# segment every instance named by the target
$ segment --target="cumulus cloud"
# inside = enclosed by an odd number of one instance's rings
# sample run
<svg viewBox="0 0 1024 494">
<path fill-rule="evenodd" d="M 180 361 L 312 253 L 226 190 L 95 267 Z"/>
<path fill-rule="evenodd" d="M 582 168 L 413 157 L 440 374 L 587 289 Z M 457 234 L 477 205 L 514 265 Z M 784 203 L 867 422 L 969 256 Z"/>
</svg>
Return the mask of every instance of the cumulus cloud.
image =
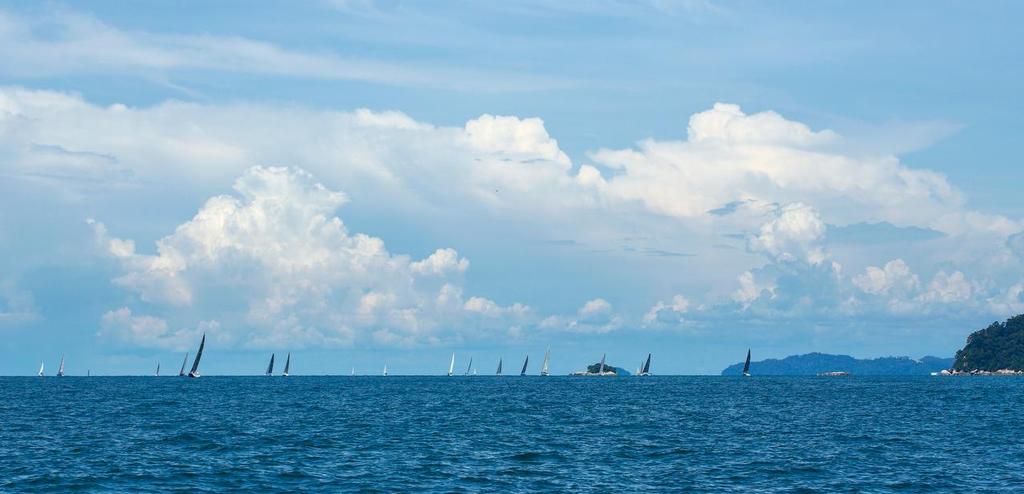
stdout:
<svg viewBox="0 0 1024 494">
<path fill-rule="evenodd" d="M 615 312 L 611 303 L 601 298 L 596 298 L 585 302 L 576 312 L 575 317 L 559 316 L 550 316 L 541 321 L 540 326 L 544 328 L 569 331 L 581 333 L 607 333 L 620 328 L 625 320 Z"/>
<path fill-rule="evenodd" d="M 155 254 L 136 253 L 132 242 L 111 237 L 102 223 L 92 222 L 99 242 L 125 271 L 113 283 L 137 293 L 142 300 L 159 306 L 192 307 L 230 313 L 232 308 L 242 311 L 244 323 L 253 329 L 242 344 L 262 347 L 276 343 L 345 345 L 371 333 L 377 341 L 425 342 L 437 340 L 439 327 L 446 317 L 464 317 L 467 312 L 496 317 L 521 315 L 527 308 L 519 304 L 504 308 L 486 299 L 475 297 L 466 302 L 460 313 L 450 310 L 462 297 L 461 288 L 446 282 L 436 294 L 431 284 L 418 281 L 418 277 L 444 278 L 464 272 L 470 264 L 451 248 L 439 249 L 425 259 L 413 262 L 406 256 L 390 254 L 382 239 L 350 232 L 333 212 L 346 201 L 345 194 L 326 188 L 305 171 L 289 168 L 253 167 L 235 181 L 236 196 L 217 196 L 208 200 L 192 219 L 178 226 L 173 233 L 157 241 Z M 169 339 L 166 324 L 161 320 L 131 314 L 128 308 L 104 316 L 104 327 L 121 328 L 120 334 L 139 343 Z M 216 301 L 211 307 L 203 301 Z"/>
<path fill-rule="evenodd" d="M 763 253 L 778 261 L 791 261 L 800 260 L 815 265 L 822 263 L 826 256 L 821 245 L 826 233 L 826 226 L 817 212 L 809 206 L 799 203 L 784 206 L 776 218 L 762 225 L 759 234 L 748 240 L 748 247 L 752 252 Z"/>
<path fill-rule="evenodd" d="M 598 262 L 618 275 L 672 288 L 642 305 L 679 295 L 692 302 L 686 312 L 660 306 L 654 318 L 701 320 L 712 315 L 803 318 L 855 317 L 899 307 L 937 312 L 943 304 L 987 314 L 1014 298 L 1008 288 L 1020 281 L 1004 274 L 1020 267 L 1020 221 L 967 209 L 961 193 L 939 173 L 905 166 L 896 156 L 858 153 L 845 137 L 767 112 L 748 114 L 734 105 L 720 104 L 691 116 L 685 139 L 644 140 L 629 148 L 597 150 L 586 163 L 571 163 L 539 118 L 484 115 L 452 128 L 420 122 L 400 112 L 326 111 L 268 105 L 206 105 L 170 101 L 147 107 L 93 104 L 69 93 L 3 88 L 0 97 L 0 168 L 12 181 L 40 180 L 60 191 L 89 184 L 109 188 L 91 198 L 121 197 L 121 186 L 147 191 L 158 182 L 172 195 L 210 197 L 235 180 L 235 193 L 211 197 L 196 215 L 156 242 L 155 251 L 93 223 L 102 248 L 122 269 L 113 283 L 138 295 L 140 304 L 203 311 L 226 306 L 253 335 L 242 344 L 268 343 L 278 336 L 305 343 L 348 345 L 362 338 L 408 345 L 437 341 L 469 320 L 474 328 L 528 327 L 544 316 L 515 309 L 519 286 L 509 286 L 504 294 L 463 294 L 463 277 L 472 277 L 469 261 L 452 249 L 430 245 L 423 260 L 392 254 L 380 238 L 350 232 L 333 211 L 350 200 L 386 220 L 398 218 L 430 227 L 430 238 L 458 238 L 461 251 L 488 252 L 498 234 L 514 239 L 574 238 L 574 245 L 549 248 L 574 252 L 558 260 L 583 271 Z M 567 305 L 540 325 L 576 331 L 597 331 L 645 321 L 645 314 L 600 316 L 600 303 L 585 311 Z M 881 225 L 903 232 L 927 232 L 928 242 L 829 242 L 829 226 Z M 646 256 L 642 261 L 619 262 L 650 250 L 694 253 L 698 262 L 682 268 L 677 258 Z M 513 246 L 501 254 L 508 273 L 550 251 L 522 254 Z M 916 270 L 901 280 L 896 259 L 912 260 Z M 873 228 L 847 228 L 846 237 L 872 235 Z M 249 169 L 253 163 L 283 163 L 293 167 Z M 689 288 L 673 285 L 684 268 Z M 311 174 L 348 194 L 317 185 Z M 127 227 L 108 217 L 102 219 L 122 232 Z M 917 276 L 917 288 L 899 288 Z M 111 186 L 110 173 L 122 177 Z"/>
<path fill-rule="evenodd" d="M 167 321 L 158 317 L 133 314 L 132 310 L 126 307 L 105 312 L 101 318 L 101 328 L 97 335 L 102 337 L 111 338 L 130 345 L 183 351 L 193 347 L 199 340 L 202 334 L 210 333 L 206 336 L 212 340 L 224 342 L 225 338 L 219 333 L 220 326 L 217 321 L 200 321 L 195 328 L 170 330 Z"/>
<path fill-rule="evenodd" d="M 669 302 L 659 301 L 647 311 L 643 318 L 644 323 L 648 326 L 660 324 L 671 325 L 682 322 L 692 303 L 685 297 L 681 295 L 675 295 Z"/>
</svg>

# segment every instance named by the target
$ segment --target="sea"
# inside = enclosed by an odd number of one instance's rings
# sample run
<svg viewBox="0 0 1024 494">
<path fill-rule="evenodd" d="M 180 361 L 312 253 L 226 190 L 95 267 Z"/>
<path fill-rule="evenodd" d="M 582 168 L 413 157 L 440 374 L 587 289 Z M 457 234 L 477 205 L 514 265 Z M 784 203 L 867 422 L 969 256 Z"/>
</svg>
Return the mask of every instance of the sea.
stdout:
<svg viewBox="0 0 1024 494">
<path fill-rule="evenodd" d="M 739 492 L 1024 492 L 1024 377 L 573 377 L 503 376 L 447 377 L 355 376 L 228 377 L 207 376 L 197 379 L 170 377 L 0 377 L 0 492 Z"/>
</svg>

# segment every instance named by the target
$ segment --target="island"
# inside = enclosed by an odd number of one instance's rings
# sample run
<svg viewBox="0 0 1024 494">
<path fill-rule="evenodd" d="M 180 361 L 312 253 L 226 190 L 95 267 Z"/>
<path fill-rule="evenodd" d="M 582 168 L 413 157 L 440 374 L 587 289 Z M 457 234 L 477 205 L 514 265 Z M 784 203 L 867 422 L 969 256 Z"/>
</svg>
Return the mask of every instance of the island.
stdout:
<svg viewBox="0 0 1024 494">
<path fill-rule="evenodd" d="M 868 359 L 857 359 L 851 356 L 820 353 L 814 353 L 790 356 L 782 359 L 770 359 L 751 362 L 750 371 L 751 375 L 783 375 L 800 376 L 837 375 L 833 373 L 847 373 L 852 375 L 928 375 L 950 369 L 953 364 L 953 358 L 943 358 L 930 356 L 914 359 L 905 356 Z M 720 373 L 724 376 L 737 376 L 742 374 L 743 363 L 741 362 L 729 366 Z"/>
<path fill-rule="evenodd" d="M 631 374 L 624 369 L 612 366 L 608 364 L 604 364 L 603 369 L 603 373 L 601 372 L 602 364 L 599 362 L 594 364 L 588 365 L 586 370 L 575 372 L 569 375 L 576 376 L 630 376 Z"/>
<path fill-rule="evenodd" d="M 1009 318 L 1003 323 L 995 322 L 988 326 L 969 335 L 964 348 L 956 352 L 952 374 L 980 374 L 1017 375 L 1024 374 L 1024 314 Z"/>
</svg>

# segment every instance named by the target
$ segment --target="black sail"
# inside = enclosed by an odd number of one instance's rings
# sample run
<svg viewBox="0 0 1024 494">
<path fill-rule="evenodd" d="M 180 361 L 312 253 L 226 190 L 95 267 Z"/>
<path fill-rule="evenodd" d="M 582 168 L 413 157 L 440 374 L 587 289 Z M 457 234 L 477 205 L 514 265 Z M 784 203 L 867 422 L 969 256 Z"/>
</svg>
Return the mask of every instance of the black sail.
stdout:
<svg viewBox="0 0 1024 494">
<path fill-rule="evenodd" d="M 502 360 L 503 359 L 499 358 L 499 363 L 497 368 L 496 375 L 501 375 L 502 373 Z"/>
<path fill-rule="evenodd" d="M 272 352 L 272 355 L 267 369 L 265 375 L 270 376 L 273 374 L 275 356 Z"/>
<path fill-rule="evenodd" d="M 748 348 L 748 354 L 747 354 L 742 373 L 746 375 L 749 374 L 749 373 L 751 354 L 750 350 Z"/>
<path fill-rule="evenodd" d="M 286 359 L 286 364 L 283 373 L 284 376 L 288 376 L 290 368 L 290 352 L 289 352 Z"/>
<path fill-rule="evenodd" d="M 524 362 L 521 372 L 520 376 L 525 376 L 526 374 L 528 363 L 529 357 L 527 356 Z"/>
<path fill-rule="evenodd" d="M 202 337 L 201 342 L 191 369 L 189 373 L 189 377 L 198 377 L 198 370 L 202 355 L 203 350 L 205 345 L 205 332 Z"/>
<path fill-rule="evenodd" d="M 180 370 L 178 376 L 181 377 L 185 376 L 185 368 L 187 364 L 188 360 L 189 353 L 187 351 Z"/>
<path fill-rule="evenodd" d="M 641 372 L 643 374 L 649 374 L 650 370 L 651 358 L 651 354 L 649 353 Z"/>
</svg>

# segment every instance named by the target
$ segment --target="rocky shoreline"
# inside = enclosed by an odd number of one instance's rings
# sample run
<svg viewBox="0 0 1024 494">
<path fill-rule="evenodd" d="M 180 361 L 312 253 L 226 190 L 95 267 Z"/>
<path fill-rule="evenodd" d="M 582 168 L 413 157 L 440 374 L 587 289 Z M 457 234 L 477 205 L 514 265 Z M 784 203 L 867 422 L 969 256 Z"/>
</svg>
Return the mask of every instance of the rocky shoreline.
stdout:
<svg viewBox="0 0 1024 494">
<path fill-rule="evenodd" d="M 962 370 L 943 370 L 933 375 L 954 376 L 1020 376 L 1024 375 L 1024 371 L 1009 369 L 1002 369 L 994 371 L 988 371 L 975 369 L 975 370 L 966 371 Z"/>
</svg>

